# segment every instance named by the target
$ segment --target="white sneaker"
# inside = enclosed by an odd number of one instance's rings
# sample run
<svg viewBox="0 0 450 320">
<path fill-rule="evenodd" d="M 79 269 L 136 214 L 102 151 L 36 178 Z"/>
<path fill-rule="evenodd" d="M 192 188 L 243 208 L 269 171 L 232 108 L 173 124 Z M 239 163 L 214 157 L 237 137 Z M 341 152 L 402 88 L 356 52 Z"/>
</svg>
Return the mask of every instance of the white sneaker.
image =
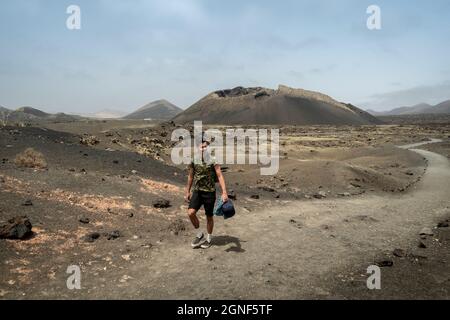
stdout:
<svg viewBox="0 0 450 320">
<path fill-rule="evenodd" d="M 203 233 L 199 235 L 195 237 L 196 238 L 192 241 L 191 245 L 193 248 L 197 248 L 201 246 L 206 240 L 206 239 L 203 234 Z"/>
<path fill-rule="evenodd" d="M 200 247 L 203 249 L 207 249 L 211 247 L 212 243 L 211 242 L 213 241 L 209 241 L 205 240 L 201 245 Z"/>
</svg>

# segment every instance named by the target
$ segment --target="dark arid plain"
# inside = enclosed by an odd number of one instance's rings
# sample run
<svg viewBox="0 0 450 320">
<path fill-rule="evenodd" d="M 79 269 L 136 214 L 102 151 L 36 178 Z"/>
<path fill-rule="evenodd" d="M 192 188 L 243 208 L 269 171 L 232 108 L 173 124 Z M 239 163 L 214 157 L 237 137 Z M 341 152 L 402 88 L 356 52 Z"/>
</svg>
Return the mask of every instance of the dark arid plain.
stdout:
<svg viewBox="0 0 450 320">
<path fill-rule="evenodd" d="M 373 300 L 420 300 L 450 300 L 450 1 L 271 0 L 221 1 L 191 0 L 107 0 L 47 1 L 3 0 L 0 8 L 0 302 L 22 300 L 76 300 L 146 300 L 144 315 L 186 318 L 242 317 L 273 318 L 286 311 L 304 317 L 307 300 Z M 49 307 L 43 312 L 12 306 L 1 311 L 49 315 Z M 337 315 L 335 305 L 330 308 L 313 307 L 315 315 L 325 310 Z M 138 309 L 113 304 L 128 316 Z M 67 311 L 93 315 L 82 308 L 67 307 Z M 344 315 L 357 313 L 350 306 Z M 389 313 L 377 308 L 383 318 Z M 100 309 L 116 313 L 114 307 Z"/>
<path fill-rule="evenodd" d="M 24 239 L 0 239 L 0 299 L 11 299 L 323 299 L 450 299 L 450 167 L 450 121 L 437 115 L 432 118 L 412 119 L 406 116 L 366 125 L 279 125 L 266 127 L 280 129 L 280 170 L 275 176 L 260 176 L 258 166 L 230 165 L 224 169 L 228 190 L 237 208 L 236 217 L 226 221 L 217 217 L 213 245 L 209 250 L 192 250 L 189 245 L 194 232 L 186 214 L 187 206 L 183 199 L 187 168 L 173 165 L 170 159 L 172 131 L 177 128 L 192 129 L 192 124 L 166 121 L 76 119 L 68 121 L 47 120 L 36 121 L 27 126 L 0 126 L 0 225 L 15 217 L 26 216 L 32 224 L 32 233 Z M 22 164 L 16 156 L 29 147 L 42 154 L 45 164 L 32 168 Z M 381 266 L 381 290 L 368 290 L 366 283 L 370 264 Z M 81 290 L 67 289 L 67 268 L 72 265 L 81 267 Z M 200 212 L 201 222 L 205 226 L 204 214 Z"/>
</svg>

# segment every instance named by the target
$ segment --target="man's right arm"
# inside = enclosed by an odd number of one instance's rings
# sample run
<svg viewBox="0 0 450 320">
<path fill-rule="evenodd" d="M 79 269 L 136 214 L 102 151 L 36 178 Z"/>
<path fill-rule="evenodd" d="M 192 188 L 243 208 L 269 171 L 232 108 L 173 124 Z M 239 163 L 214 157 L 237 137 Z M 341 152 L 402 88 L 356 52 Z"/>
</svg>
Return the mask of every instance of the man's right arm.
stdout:
<svg viewBox="0 0 450 320">
<path fill-rule="evenodd" d="M 185 194 L 185 201 L 189 201 L 191 196 L 191 194 L 190 193 L 193 182 L 193 167 L 191 166 L 189 166 L 188 171 L 188 177 Z"/>
</svg>

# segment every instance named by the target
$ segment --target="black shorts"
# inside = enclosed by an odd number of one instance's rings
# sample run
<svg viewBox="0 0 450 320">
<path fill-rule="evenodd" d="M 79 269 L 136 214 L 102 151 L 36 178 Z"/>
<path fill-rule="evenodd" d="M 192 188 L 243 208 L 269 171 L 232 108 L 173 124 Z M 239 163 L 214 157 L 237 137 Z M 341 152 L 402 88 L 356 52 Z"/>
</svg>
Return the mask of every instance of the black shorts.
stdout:
<svg viewBox="0 0 450 320">
<path fill-rule="evenodd" d="M 214 208 L 216 197 L 216 193 L 214 192 L 194 191 L 191 197 L 189 205 L 189 209 L 194 209 L 198 211 L 201 207 L 203 205 L 205 210 L 205 214 L 210 217 L 213 216 Z"/>
</svg>

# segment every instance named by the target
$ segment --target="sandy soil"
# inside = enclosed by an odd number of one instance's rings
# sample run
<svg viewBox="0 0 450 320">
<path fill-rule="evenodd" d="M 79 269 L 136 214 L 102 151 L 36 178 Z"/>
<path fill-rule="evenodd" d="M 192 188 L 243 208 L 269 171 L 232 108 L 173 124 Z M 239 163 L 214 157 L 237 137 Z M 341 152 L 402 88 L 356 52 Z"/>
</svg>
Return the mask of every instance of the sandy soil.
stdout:
<svg viewBox="0 0 450 320">
<path fill-rule="evenodd" d="M 88 134 L 99 136 L 100 143 L 89 146 L 79 144 L 86 127 L 76 133 L 73 127 L 65 132 L 34 128 L 0 129 L 0 221 L 19 215 L 27 215 L 33 224 L 34 236 L 26 241 L 0 240 L 0 298 L 56 298 L 60 299 L 99 298 L 229 298 L 234 299 L 277 298 L 448 298 L 448 244 L 436 229 L 435 236 L 427 238 L 427 249 L 417 248 L 418 234 L 423 227 L 433 227 L 441 220 L 450 217 L 449 202 L 450 171 L 448 158 L 444 156 L 448 142 L 447 126 L 311 127 L 282 127 L 283 140 L 281 170 L 276 177 L 265 179 L 255 176 L 255 168 L 230 166 L 226 174 L 228 185 L 236 195 L 237 216 L 229 221 L 217 219 L 214 246 L 207 250 L 192 250 L 189 244 L 194 233 L 185 216 L 186 205 L 181 198 L 184 181 L 184 169 L 171 166 L 164 156 L 167 147 L 157 147 L 160 157 L 138 154 L 133 140 L 167 139 L 160 134 L 170 129 L 157 127 L 127 128 L 114 127 L 113 134 L 91 127 Z M 44 154 L 49 164 L 48 170 L 18 169 L 13 163 L 14 156 L 31 145 Z M 383 268 L 383 291 L 367 291 L 364 268 L 385 257 L 395 260 L 392 268 Z M 68 290 L 66 286 L 68 265 L 79 265 L 82 271 L 82 290 Z M 443 142 L 418 146 L 419 150 L 404 150 L 394 146 L 416 142 L 429 142 L 431 138 L 441 138 Z M 170 200 L 172 207 L 157 210 L 152 203 L 161 198 Z M 90 232 L 100 232 L 101 238 L 92 243 L 84 242 L 83 237 Z M 392 257 L 392 249 L 401 248 L 409 254 L 402 258 Z M 103 235 L 120 230 L 120 238 L 109 240 Z M 23 206 L 26 200 L 32 200 L 32 206 Z M 79 218 L 89 218 L 89 223 L 81 223 Z M 111 141 L 121 136 L 121 144 Z M 325 197 L 314 198 L 322 190 Z M 251 199 L 257 193 L 259 200 Z"/>
</svg>

